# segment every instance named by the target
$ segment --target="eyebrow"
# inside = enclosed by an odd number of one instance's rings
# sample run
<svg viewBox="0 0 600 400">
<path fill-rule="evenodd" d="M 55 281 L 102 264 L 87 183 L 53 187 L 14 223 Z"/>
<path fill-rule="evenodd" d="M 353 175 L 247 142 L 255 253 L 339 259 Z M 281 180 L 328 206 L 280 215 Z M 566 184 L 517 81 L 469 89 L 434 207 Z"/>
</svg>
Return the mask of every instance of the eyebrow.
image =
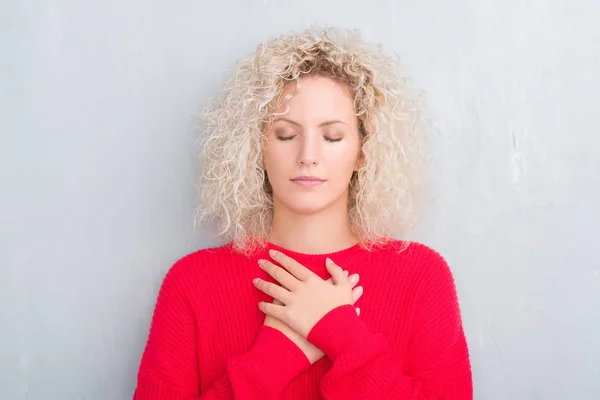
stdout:
<svg viewBox="0 0 600 400">
<path fill-rule="evenodd" d="M 324 121 L 317 126 L 322 127 L 332 125 L 337 123 L 341 123 L 342 124 L 347 125 L 346 123 L 340 120 L 334 119 L 336 120 L 332 120 Z M 287 118 L 282 117 L 281 118 L 277 118 L 274 122 L 280 121 L 284 121 L 296 126 L 301 127 L 302 127 L 300 124 L 294 121 Z"/>
</svg>

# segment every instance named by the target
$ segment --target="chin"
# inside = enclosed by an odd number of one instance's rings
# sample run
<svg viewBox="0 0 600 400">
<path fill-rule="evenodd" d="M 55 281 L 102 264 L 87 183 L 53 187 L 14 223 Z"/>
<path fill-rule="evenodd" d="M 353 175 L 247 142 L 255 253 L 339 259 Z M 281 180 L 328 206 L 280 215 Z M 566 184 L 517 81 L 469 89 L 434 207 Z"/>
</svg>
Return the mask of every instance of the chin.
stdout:
<svg viewBox="0 0 600 400">
<path fill-rule="evenodd" d="M 315 214 L 322 211 L 328 207 L 329 203 L 325 201 L 312 198 L 313 199 L 305 199 L 306 201 L 297 198 L 285 203 L 286 207 L 291 211 L 298 214 L 302 214 L 306 215 Z"/>
</svg>

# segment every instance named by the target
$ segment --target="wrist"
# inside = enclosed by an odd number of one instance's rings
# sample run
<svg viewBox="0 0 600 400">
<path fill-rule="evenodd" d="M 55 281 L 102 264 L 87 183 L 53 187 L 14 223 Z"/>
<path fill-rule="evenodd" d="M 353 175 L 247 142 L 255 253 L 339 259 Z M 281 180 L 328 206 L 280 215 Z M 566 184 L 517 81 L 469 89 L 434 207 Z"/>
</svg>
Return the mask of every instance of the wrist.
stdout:
<svg viewBox="0 0 600 400">
<path fill-rule="evenodd" d="M 368 341 L 372 334 L 362 320 L 357 316 L 354 305 L 343 305 L 332 310 L 328 313 L 312 328 L 307 337 L 309 341 L 319 348 L 333 361 L 342 353 L 347 349 L 362 341 Z"/>
</svg>

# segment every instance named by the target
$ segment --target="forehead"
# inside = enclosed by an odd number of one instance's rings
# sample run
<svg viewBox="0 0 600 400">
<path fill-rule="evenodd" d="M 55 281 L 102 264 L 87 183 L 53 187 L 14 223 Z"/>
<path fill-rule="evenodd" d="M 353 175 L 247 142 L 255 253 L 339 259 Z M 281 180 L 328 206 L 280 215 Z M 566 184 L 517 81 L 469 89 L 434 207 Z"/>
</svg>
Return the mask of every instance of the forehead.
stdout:
<svg viewBox="0 0 600 400">
<path fill-rule="evenodd" d="M 291 117 L 296 116 L 311 116 L 314 118 L 328 118 L 335 117 L 349 119 L 355 116 L 354 99 L 350 88 L 345 84 L 330 78 L 315 76 L 308 76 L 300 79 L 299 83 L 291 82 L 285 86 L 280 97 L 277 109 L 277 113 L 283 113 L 287 111 L 286 115 Z"/>
</svg>

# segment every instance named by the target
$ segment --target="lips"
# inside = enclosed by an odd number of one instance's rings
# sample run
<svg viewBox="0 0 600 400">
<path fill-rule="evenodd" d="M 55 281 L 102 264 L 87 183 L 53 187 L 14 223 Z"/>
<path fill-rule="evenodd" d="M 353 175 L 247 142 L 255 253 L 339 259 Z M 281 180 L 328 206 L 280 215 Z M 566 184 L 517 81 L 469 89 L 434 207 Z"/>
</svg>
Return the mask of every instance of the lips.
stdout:
<svg viewBox="0 0 600 400">
<path fill-rule="evenodd" d="M 305 188 L 315 188 L 320 186 L 325 180 L 316 177 L 310 176 L 301 176 L 291 179 L 291 181 L 295 184 Z"/>
<path fill-rule="evenodd" d="M 316 177 L 308 176 L 300 176 L 302 177 L 297 177 L 290 180 L 295 181 L 314 182 L 322 182 L 325 180 Z"/>
</svg>

